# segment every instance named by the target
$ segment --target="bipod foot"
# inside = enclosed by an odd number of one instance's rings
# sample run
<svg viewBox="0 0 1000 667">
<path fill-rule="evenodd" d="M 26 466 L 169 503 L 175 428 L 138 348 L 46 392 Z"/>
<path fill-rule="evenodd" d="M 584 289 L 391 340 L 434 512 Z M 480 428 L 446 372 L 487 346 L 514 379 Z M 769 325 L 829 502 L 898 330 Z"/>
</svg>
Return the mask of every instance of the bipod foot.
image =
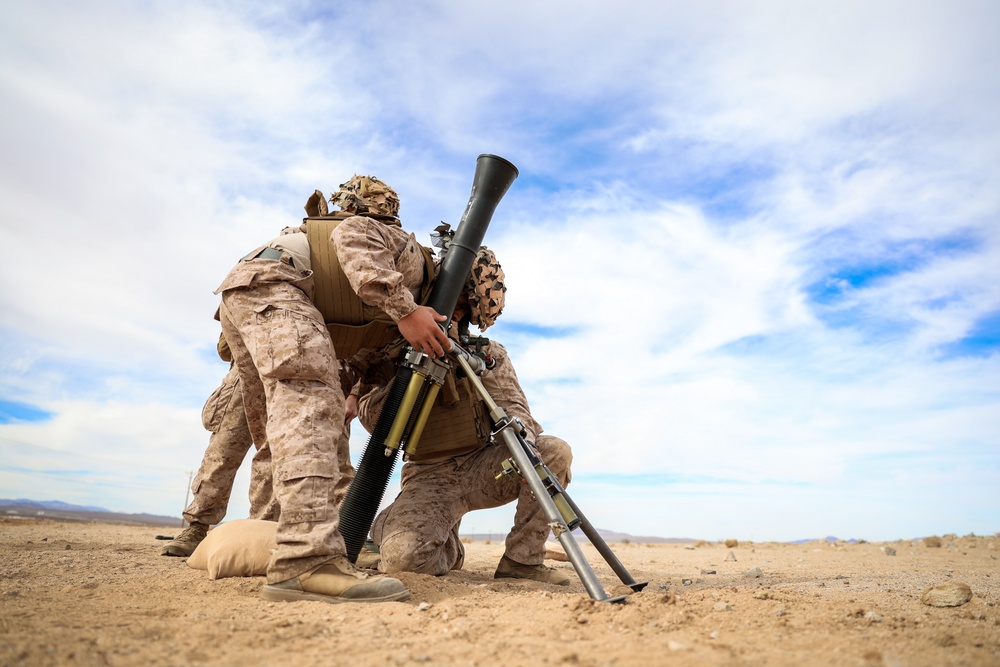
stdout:
<svg viewBox="0 0 1000 667">
<path fill-rule="evenodd" d="M 604 600 L 598 600 L 598 602 L 608 603 L 613 604 L 625 604 L 626 600 L 627 600 L 628 596 L 618 596 L 616 597 L 610 597 Z"/>
</svg>

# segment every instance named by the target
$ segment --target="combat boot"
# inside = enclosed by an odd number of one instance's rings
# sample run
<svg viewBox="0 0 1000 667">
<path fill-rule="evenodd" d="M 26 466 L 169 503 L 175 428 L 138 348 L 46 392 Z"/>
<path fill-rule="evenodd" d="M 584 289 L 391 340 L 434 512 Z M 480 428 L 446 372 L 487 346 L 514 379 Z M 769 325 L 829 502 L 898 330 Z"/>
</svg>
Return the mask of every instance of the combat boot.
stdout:
<svg viewBox="0 0 1000 667">
<path fill-rule="evenodd" d="M 208 525 L 197 522 L 192 522 L 177 537 L 166 543 L 161 551 L 161 555 L 170 556 L 186 557 L 191 555 L 197 547 L 206 537 L 208 530 Z"/>
<path fill-rule="evenodd" d="M 299 576 L 283 582 L 265 585 L 261 592 L 261 598 L 270 601 L 319 601 L 331 603 L 352 602 L 377 602 L 400 601 L 408 599 L 410 594 L 401 581 L 397 579 L 356 569 L 345 556 L 338 556 Z"/>
<path fill-rule="evenodd" d="M 362 569 L 370 569 L 377 570 L 381 559 L 379 551 L 379 547 L 375 544 L 373 540 L 370 539 L 365 542 L 356 559 L 355 566 Z"/>
<path fill-rule="evenodd" d="M 527 579 L 556 585 L 565 586 L 571 584 L 568 576 L 558 569 L 541 564 L 535 565 L 527 565 L 516 562 L 504 555 L 501 560 L 494 575 L 494 579 L 506 578 Z"/>
</svg>

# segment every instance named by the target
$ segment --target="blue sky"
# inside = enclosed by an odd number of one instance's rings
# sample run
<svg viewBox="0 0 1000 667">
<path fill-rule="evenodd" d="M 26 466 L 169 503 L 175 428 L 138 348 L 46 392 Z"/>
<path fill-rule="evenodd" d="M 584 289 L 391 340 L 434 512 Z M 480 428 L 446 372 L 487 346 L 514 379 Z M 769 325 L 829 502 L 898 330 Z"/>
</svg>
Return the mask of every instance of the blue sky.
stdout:
<svg viewBox="0 0 1000 667">
<path fill-rule="evenodd" d="M 214 355 L 216 288 L 235 260 L 301 217 L 311 191 L 329 191 L 355 173 L 375 174 L 398 189 L 404 225 L 423 239 L 441 220 L 457 223 L 468 197 L 477 154 L 495 152 L 521 170 L 485 236 L 507 273 L 508 307 L 490 335 L 508 346 L 538 421 L 574 447 L 573 497 L 596 526 L 638 535 L 784 540 L 825 535 L 877 539 L 1000 531 L 1000 75 L 1000 8 L 994 2 L 630 2 L 592 8 L 578 2 L 375 2 L 366 3 L 6 3 L 0 10 L 0 236 L 5 250 L 0 272 L 0 497 L 53 499 L 123 511 L 178 515 L 208 439 L 200 423 L 200 407 L 227 370 Z M 510 507 L 470 515 L 466 530 L 507 532 L 514 510 Z M 244 470 L 228 517 L 245 517 L 248 508 Z M 354 432 L 355 457 L 366 439 Z"/>
</svg>

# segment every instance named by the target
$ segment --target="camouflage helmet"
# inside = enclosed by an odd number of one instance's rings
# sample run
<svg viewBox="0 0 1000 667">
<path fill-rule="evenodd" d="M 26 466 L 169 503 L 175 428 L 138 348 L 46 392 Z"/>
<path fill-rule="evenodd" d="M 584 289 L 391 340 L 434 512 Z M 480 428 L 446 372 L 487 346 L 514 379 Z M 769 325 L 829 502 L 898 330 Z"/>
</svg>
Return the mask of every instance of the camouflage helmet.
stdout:
<svg viewBox="0 0 1000 667">
<path fill-rule="evenodd" d="M 372 176 L 356 176 L 339 186 L 339 191 L 333 194 L 330 199 L 331 204 L 339 206 L 341 210 L 359 214 L 370 213 L 397 218 L 399 209 L 399 199 L 397 193 L 389 186 L 382 181 Z"/>
<path fill-rule="evenodd" d="M 478 252 L 464 290 L 468 297 L 471 320 L 483 332 L 493 324 L 502 312 L 505 302 L 505 275 L 493 251 L 483 246 Z"/>
</svg>

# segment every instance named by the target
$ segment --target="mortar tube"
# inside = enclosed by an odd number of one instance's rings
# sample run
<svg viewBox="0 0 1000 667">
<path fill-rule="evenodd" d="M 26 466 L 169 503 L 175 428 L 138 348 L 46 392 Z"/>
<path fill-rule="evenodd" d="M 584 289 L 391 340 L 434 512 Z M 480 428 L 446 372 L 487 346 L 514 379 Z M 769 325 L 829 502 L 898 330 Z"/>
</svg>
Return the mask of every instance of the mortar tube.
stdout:
<svg viewBox="0 0 1000 667">
<path fill-rule="evenodd" d="M 501 199 L 518 175 L 518 169 L 504 158 L 489 154 L 482 154 L 478 157 L 472 190 L 467 206 L 445 255 L 427 304 L 437 312 L 450 318 L 454 311 L 494 212 Z"/>
</svg>

